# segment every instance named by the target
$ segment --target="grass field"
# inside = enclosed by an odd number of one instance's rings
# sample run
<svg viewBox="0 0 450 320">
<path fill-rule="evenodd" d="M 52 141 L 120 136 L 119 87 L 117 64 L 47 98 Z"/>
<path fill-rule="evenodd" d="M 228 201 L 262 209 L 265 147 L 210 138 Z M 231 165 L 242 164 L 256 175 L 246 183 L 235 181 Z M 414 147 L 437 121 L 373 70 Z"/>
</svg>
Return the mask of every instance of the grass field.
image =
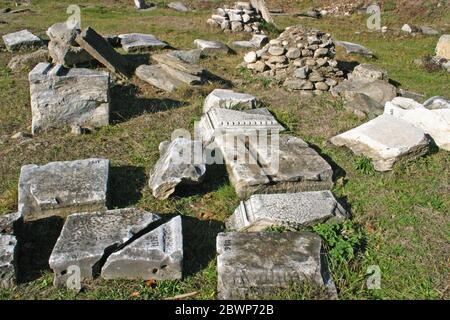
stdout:
<svg viewBox="0 0 450 320">
<path fill-rule="evenodd" d="M 367 159 L 354 156 L 350 151 L 332 146 L 328 141 L 332 136 L 365 122 L 344 110 L 342 102 L 326 95 L 308 99 L 283 89 L 270 79 L 258 78 L 236 67 L 242 60 L 243 52 L 232 55 L 211 57 L 202 60 L 201 64 L 215 74 L 231 82 L 234 90 L 255 95 L 282 121 L 292 134 L 299 136 L 316 148 L 335 169 L 335 195 L 351 209 L 352 220 L 343 226 L 320 226 L 313 229 L 328 240 L 332 273 L 341 299 L 449 299 L 450 218 L 450 154 L 440 150 L 411 163 L 395 165 L 393 172 L 375 173 Z M 185 279 L 178 281 L 92 281 L 78 294 L 53 287 L 51 270 L 43 268 L 30 281 L 8 290 L 0 289 L 0 299 L 159 299 L 195 291 L 199 293 L 192 299 L 215 299 L 216 293 L 215 236 L 224 229 L 223 220 L 232 213 L 239 201 L 224 172 L 211 172 L 203 185 L 193 192 L 181 191 L 167 201 L 154 200 L 147 185 L 148 173 L 159 157 L 158 146 L 161 141 L 169 139 L 172 131 L 179 128 L 193 129 L 193 124 L 201 115 L 203 99 L 215 87 L 211 86 L 167 94 L 135 78 L 127 83 L 112 88 L 112 124 L 90 134 L 74 136 L 64 130 L 40 134 L 21 144 L 9 137 L 18 131 L 29 132 L 31 122 L 30 102 L 27 72 L 12 73 L 6 66 L 12 55 L 2 49 L 0 58 L 0 214 L 17 211 L 17 185 L 21 166 L 30 163 L 42 164 L 52 161 L 72 160 L 93 157 L 103 157 L 111 160 L 113 185 L 113 207 L 139 207 L 155 213 L 184 215 Z M 314 20 L 306 18 L 276 17 L 276 23 L 280 30 L 289 25 L 304 24 L 329 32 L 337 39 L 357 42 L 367 46 L 376 53 L 377 59 L 368 59 L 337 53 L 341 60 L 373 63 L 387 70 L 390 77 L 403 88 L 421 93 L 426 97 L 441 95 L 450 98 L 450 75 L 443 72 L 429 73 L 414 64 L 413 60 L 433 53 L 438 37 L 422 36 L 411 37 L 367 32 L 363 14 L 349 17 Z M 130 1 L 80 1 L 82 27 L 91 26 L 103 35 L 136 32 L 151 33 L 180 49 L 194 48 L 193 40 L 197 38 L 220 40 L 229 44 L 235 40 L 246 39 L 249 35 L 228 35 L 208 27 L 205 22 L 219 1 L 190 1 L 199 8 L 196 12 L 182 13 L 162 8 L 147 12 L 137 12 Z M 14 15 L 0 26 L 0 35 L 26 28 L 44 38 L 46 29 L 52 24 L 66 20 L 66 7 L 74 1 L 42 1 L 33 1 L 32 11 Z M 285 291 L 273 298 L 288 299 L 322 298 L 322 294 L 313 288 L 304 287 Z M 422 19 L 414 16 L 414 21 L 442 28 L 450 33 L 448 10 L 440 16 L 424 15 Z M 367 290 L 367 268 L 374 265 L 379 266 L 382 278 L 381 289 Z M 406 20 L 393 11 L 382 16 L 383 23 L 398 29 Z M 287 2 L 293 11 L 310 6 L 312 1 Z M 8 6 L 9 1 L 0 1 L 0 8 Z"/>
</svg>

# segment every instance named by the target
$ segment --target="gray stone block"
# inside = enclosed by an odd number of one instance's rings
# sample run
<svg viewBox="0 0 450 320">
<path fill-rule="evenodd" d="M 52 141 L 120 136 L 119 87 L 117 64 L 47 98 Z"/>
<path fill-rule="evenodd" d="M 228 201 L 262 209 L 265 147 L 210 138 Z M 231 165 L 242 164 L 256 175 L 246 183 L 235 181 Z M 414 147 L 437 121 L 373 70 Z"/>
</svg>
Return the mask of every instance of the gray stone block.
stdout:
<svg viewBox="0 0 450 320">
<path fill-rule="evenodd" d="M 17 266 L 16 268 L 17 248 L 17 242 L 16 237 L 12 235 L 0 234 L 0 288 L 9 288 L 13 287 L 16 283 L 17 276 L 16 274 Z"/>
<path fill-rule="evenodd" d="M 23 30 L 16 32 L 7 34 L 2 36 L 2 38 L 8 51 L 12 52 L 17 51 L 24 49 L 35 49 L 41 47 L 43 44 L 41 39 L 33 34 L 27 30 Z"/>
<path fill-rule="evenodd" d="M 122 47 L 125 51 L 130 53 L 135 52 L 147 52 L 154 49 L 165 48 L 169 47 L 167 43 L 158 39 L 154 35 L 150 34 L 133 33 L 131 34 L 123 34 L 118 36 L 121 40 Z"/>
<path fill-rule="evenodd" d="M 64 217 L 72 213 L 88 211 L 106 210 L 107 205 L 107 201 L 109 166 L 109 161 L 105 159 L 94 159 L 59 162 L 53 162 L 40 166 L 33 164 L 23 166 L 21 169 L 18 194 L 18 211 L 25 221 L 36 220 L 53 216 L 59 216 Z"/>
<path fill-rule="evenodd" d="M 248 109 L 252 109 L 256 107 L 256 99 L 254 96 L 247 94 L 235 92 L 231 90 L 223 89 L 215 89 L 207 96 L 204 102 L 203 112 L 206 113 L 214 108 L 225 108 L 230 109 L 237 108 L 241 109 L 243 108 Z"/>
</svg>

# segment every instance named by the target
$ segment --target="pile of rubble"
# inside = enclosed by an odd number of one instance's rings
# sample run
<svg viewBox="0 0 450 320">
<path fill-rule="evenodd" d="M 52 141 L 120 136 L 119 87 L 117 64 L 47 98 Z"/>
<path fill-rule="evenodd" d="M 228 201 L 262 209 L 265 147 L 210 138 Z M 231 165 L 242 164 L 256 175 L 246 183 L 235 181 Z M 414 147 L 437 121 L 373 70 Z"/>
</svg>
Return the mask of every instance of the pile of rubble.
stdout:
<svg viewBox="0 0 450 320">
<path fill-rule="evenodd" d="M 225 32 L 235 32 L 264 33 L 261 27 L 261 24 L 264 20 L 260 13 L 248 2 L 236 2 L 233 8 L 226 6 L 217 9 L 216 13 L 211 16 L 207 21 L 208 24 L 215 27 L 220 27 Z"/>
<path fill-rule="evenodd" d="M 334 60 L 335 54 L 335 45 L 329 34 L 302 26 L 289 27 L 276 39 L 271 41 L 260 50 L 247 53 L 244 58 L 244 65 L 256 73 L 269 77 L 275 77 L 280 80 L 284 80 L 284 86 L 289 89 L 294 90 L 306 90 L 327 91 L 331 88 L 337 85 L 344 75 L 343 71 L 337 68 L 338 62 Z"/>
</svg>

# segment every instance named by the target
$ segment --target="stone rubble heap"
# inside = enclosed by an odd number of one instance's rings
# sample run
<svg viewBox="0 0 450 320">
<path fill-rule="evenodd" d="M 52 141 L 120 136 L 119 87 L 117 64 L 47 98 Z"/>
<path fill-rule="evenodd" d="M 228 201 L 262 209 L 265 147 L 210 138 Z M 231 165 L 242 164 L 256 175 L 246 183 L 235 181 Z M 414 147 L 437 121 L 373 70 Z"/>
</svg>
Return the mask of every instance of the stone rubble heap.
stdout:
<svg viewBox="0 0 450 320">
<path fill-rule="evenodd" d="M 220 27 L 225 32 L 246 32 L 260 34 L 265 32 L 261 29 L 261 25 L 264 20 L 260 13 L 248 2 L 236 2 L 233 7 L 226 6 L 217 9 L 216 13 L 211 16 L 207 21 L 208 24 L 215 27 Z"/>
<path fill-rule="evenodd" d="M 342 71 L 337 68 L 338 62 L 334 60 L 335 54 L 335 46 L 330 34 L 326 34 L 320 31 L 301 26 L 288 27 L 277 39 L 272 40 L 260 50 L 247 53 L 244 58 L 244 65 L 256 73 L 269 77 L 275 77 L 280 80 L 284 80 L 284 86 L 289 89 L 294 90 L 304 90 L 327 91 L 331 88 L 337 85 L 344 75 Z"/>
</svg>

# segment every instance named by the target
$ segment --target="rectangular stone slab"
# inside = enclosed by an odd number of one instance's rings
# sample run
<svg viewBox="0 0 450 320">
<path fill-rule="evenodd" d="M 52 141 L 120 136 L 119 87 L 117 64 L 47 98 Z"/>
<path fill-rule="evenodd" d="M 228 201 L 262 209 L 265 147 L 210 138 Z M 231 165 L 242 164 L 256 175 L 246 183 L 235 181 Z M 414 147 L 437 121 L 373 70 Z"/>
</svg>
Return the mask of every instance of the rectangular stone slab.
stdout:
<svg viewBox="0 0 450 320">
<path fill-rule="evenodd" d="M 113 252 L 131 240 L 139 233 L 150 227 L 153 223 L 158 221 L 160 217 L 152 213 L 132 208 L 127 209 L 120 209 L 103 212 L 79 213 L 73 214 L 68 217 L 50 257 L 49 264 L 54 273 L 54 286 L 66 286 L 69 275 L 67 270 L 71 267 L 79 267 L 81 280 L 91 279 L 100 274 L 102 264 L 102 260 L 107 258 Z"/>
<path fill-rule="evenodd" d="M 161 68 L 168 74 L 172 77 L 186 84 L 187 85 L 198 85 L 202 83 L 202 79 L 199 77 L 179 70 L 172 68 L 172 67 L 165 64 L 160 64 Z"/>
<path fill-rule="evenodd" d="M 232 90 L 222 89 L 215 89 L 207 96 L 204 102 L 203 112 L 206 113 L 214 108 L 223 108 L 232 109 L 237 107 L 242 108 L 246 108 L 251 109 L 256 107 L 256 99 L 254 96 L 247 94 L 236 92 Z"/>
<path fill-rule="evenodd" d="M 168 47 L 168 44 L 156 38 L 154 35 L 150 34 L 133 33 L 131 34 L 123 34 L 118 36 L 121 40 L 122 47 L 125 51 L 130 53 L 135 52 L 147 52 L 154 49 L 164 48 Z"/>
<path fill-rule="evenodd" d="M 255 194 L 312 191 L 327 190 L 333 187 L 332 176 L 333 172 L 331 167 L 316 151 L 311 148 L 302 140 L 296 137 L 280 135 L 278 145 L 274 144 L 268 151 L 263 145 L 256 144 L 249 139 L 250 143 L 245 143 L 245 136 L 237 136 L 238 144 L 225 135 L 215 139 L 223 156 L 227 169 L 230 181 L 235 188 L 237 195 L 243 199 Z M 246 148 L 236 149 L 237 144 L 242 145 L 247 144 Z M 270 140 L 266 145 L 272 144 Z"/>
<path fill-rule="evenodd" d="M 330 221 L 337 222 L 341 222 L 347 218 L 348 214 L 336 200 L 331 191 L 326 191 L 319 191 L 295 193 L 255 195 L 251 196 L 249 200 L 241 202 L 231 217 L 227 220 L 226 224 L 227 228 L 239 231 L 264 231 L 266 228 L 274 226 L 281 226 L 297 228 L 316 225 L 316 224 Z"/>
<path fill-rule="evenodd" d="M 43 131 L 47 131 L 56 128 L 64 128 L 74 125 L 92 127 L 101 127 L 109 124 L 110 101 L 109 94 L 110 74 L 105 72 L 81 68 L 66 69 L 61 65 L 52 66 L 50 63 L 39 63 L 29 74 L 32 118 L 31 130 L 33 134 Z"/>
<path fill-rule="evenodd" d="M 251 299 L 269 297 L 279 290 L 286 289 L 291 285 L 301 285 L 307 281 L 311 281 L 321 287 L 325 287 L 333 296 L 337 293 L 321 251 L 322 243 L 320 236 L 309 232 L 285 232 L 281 233 L 271 232 L 257 232 L 245 233 L 232 232 L 228 233 L 220 233 L 217 237 L 217 245 L 218 299 Z"/>
<path fill-rule="evenodd" d="M 357 155 L 362 154 L 372 159 L 374 166 L 377 171 L 387 171 L 392 170 L 393 165 L 397 162 L 403 160 L 407 161 L 415 159 L 429 152 L 429 142 L 423 130 L 414 126 L 403 120 L 387 114 L 384 114 L 362 125 L 334 137 L 330 141 L 337 146 L 345 146 L 349 148 Z"/>
<path fill-rule="evenodd" d="M 23 30 L 16 32 L 7 34 L 2 36 L 3 40 L 8 51 L 12 52 L 17 51 L 23 49 L 30 49 L 39 47 L 43 44 L 41 39 L 33 34 L 27 30 Z"/>
<path fill-rule="evenodd" d="M 0 234 L 0 288 L 10 288 L 16 285 L 16 281 L 17 277 L 16 272 L 16 261 L 17 256 L 16 251 L 17 241 L 15 236 L 9 235 Z"/>
<path fill-rule="evenodd" d="M 182 226 L 181 216 L 177 216 L 168 222 L 149 232 L 123 248 L 122 250 L 117 251 L 110 255 L 102 269 L 102 277 L 106 279 L 132 279 L 147 280 L 151 279 L 160 280 L 170 280 L 181 279 L 182 275 L 183 251 Z"/>
<path fill-rule="evenodd" d="M 194 64 L 187 63 L 180 59 L 172 55 L 168 54 L 154 54 L 153 56 L 152 54 L 152 59 L 158 63 L 166 65 L 172 68 L 189 74 L 194 75 L 200 76 L 204 71 L 204 69 L 198 65 Z"/>
<path fill-rule="evenodd" d="M 21 169 L 18 194 L 19 198 L 18 204 L 19 212 L 23 217 L 24 221 L 29 221 L 41 219 L 53 216 L 58 216 L 65 217 L 72 213 L 88 211 L 107 210 L 107 201 L 109 170 L 109 160 L 93 158 L 81 160 L 60 162 L 53 162 L 40 166 L 33 164 L 23 166 Z"/>
<path fill-rule="evenodd" d="M 76 38 L 76 42 L 91 55 L 111 71 L 121 77 L 126 78 L 130 77 L 130 72 L 127 67 L 127 63 L 123 56 L 116 52 L 114 48 L 103 37 L 97 33 L 92 28 L 88 27 Z"/>
<path fill-rule="evenodd" d="M 146 82 L 158 88 L 168 92 L 173 92 L 184 85 L 183 82 L 176 79 L 171 76 L 159 65 L 141 65 L 136 69 L 135 73 L 137 77 Z"/>
</svg>

